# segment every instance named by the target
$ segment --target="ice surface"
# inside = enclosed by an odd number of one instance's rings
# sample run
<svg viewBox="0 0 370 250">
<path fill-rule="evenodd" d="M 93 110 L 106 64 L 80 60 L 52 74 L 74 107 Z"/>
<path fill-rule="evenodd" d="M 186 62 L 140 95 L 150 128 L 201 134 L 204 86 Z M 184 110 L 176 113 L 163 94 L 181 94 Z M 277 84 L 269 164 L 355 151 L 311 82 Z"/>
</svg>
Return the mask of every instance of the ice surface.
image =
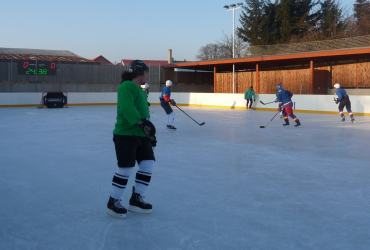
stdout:
<svg viewBox="0 0 370 250">
<path fill-rule="evenodd" d="M 295 128 L 292 121 L 290 127 L 283 127 L 278 115 L 264 130 L 258 127 L 266 125 L 274 115 L 274 112 L 186 107 L 180 107 L 199 123 L 206 122 L 205 126 L 199 126 L 179 110 L 174 107 L 176 131 L 167 131 L 166 126 L 166 115 L 160 106 L 151 106 L 151 119 L 156 126 L 158 145 L 155 149 L 156 163 L 151 182 L 145 195 L 147 201 L 153 204 L 153 213 L 149 215 L 128 213 L 125 220 L 118 219 L 105 214 L 113 175 L 117 168 L 112 134 L 116 113 L 116 106 L 73 106 L 64 109 L 0 108 L 0 249 L 173 249 L 344 249 L 370 249 L 370 152 L 370 117 L 356 116 L 356 124 L 351 124 L 346 113 L 347 122 L 341 124 L 339 115 L 296 114 L 303 124 L 302 128 Z M 134 179 L 133 175 L 123 196 L 123 205 L 127 207 Z"/>
</svg>

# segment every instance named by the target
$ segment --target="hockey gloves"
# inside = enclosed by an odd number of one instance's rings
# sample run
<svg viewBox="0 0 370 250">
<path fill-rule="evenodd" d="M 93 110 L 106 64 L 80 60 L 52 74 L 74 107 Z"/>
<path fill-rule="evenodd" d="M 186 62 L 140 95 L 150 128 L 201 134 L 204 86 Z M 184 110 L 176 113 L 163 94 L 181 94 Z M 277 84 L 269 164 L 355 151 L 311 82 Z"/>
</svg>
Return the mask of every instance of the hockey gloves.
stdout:
<svg viewBox="0 0 370 250">
<path fill-rule="evenodd" d="M 174 106 L 176 106 L 176 103 L 173 98 L 172 100 L 171 98 L 170 103 Z"/>
<path fill-rule="evenodd" d="M 152 147 L 155 147 L 157 142 L 155 135 L 156 134 L 156 130 L 154 125 L 146 118 L 142 118 L 142 123 L 138 125 L 140 126 L 140 127 L 143 131 L 148 137 L 150 140 Z"/>
</svg>

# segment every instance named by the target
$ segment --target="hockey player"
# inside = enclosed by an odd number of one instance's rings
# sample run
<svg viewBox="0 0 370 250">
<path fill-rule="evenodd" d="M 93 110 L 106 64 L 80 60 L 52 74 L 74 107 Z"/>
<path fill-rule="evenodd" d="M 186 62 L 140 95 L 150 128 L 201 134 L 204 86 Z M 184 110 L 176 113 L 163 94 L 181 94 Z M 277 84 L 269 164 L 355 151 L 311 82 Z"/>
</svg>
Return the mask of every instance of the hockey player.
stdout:
<svg viewBox="0 0 370 250">
<path fill-rule="evenodd" d="M 148 100 L 149 92 L 149 84 L 147 83 L 143 84 L 145 85 L 141 85 L 141 87 L 146 94 Z M 149 107 L 150 105 L 149 101 L 148 103 L 147 101 L 148 105 Z"/>
<path fill-rule="evenodd" d="M 168 104 L 171 103 L 174 107 L 176 104 L 176 102 L 172 99 L 170 99 L 171 92 L 172 82 L 171 80 L 167 80 L 166 83 L 166 87 L 161 91 L 160 102 L 162 107 L 165 111 L 167 115 L 167 128 L 171 130 L 175 130 L 176 129 L 173 125 L 175 115 L 170 105 Z"/>
<path fill-rule="evenodd" d="M 149 68 L 146 64 L 139 60 L 135 60 L 130 63 L 128 70 L 123 72 L 121 78 L 121 84 L 118 89 L 117 98 L 117 115 L 113 137 L 117 160 L 118 170 L 113 177 L 109 200 L 107 206 L 109 215 L 125 219 L 127 211 L 121 204 L 121 197 L 126 187 L 129 177 L 132 173 L 136 162 L 138 163 L 139 168 L 136 174 L 135 184 L 133 187 L 128 210 L 132 212 L 143 213 L 152 213 L 152 205 L 144 201 L 144 193 L 150 182 L 155 159 L 153 148 L 156 144 L 155 131 L 154 125 L 149 121 L 150 115 L 145 92 L 139 87 L 146 81 Z"/>
<path fill-rule="evenodd" d="M 337 105 L 339 103 L 338 109 L 343 122 L 345 121 L 345 117 L 343 111 L 344 107 L 346 107 L 346 109 L 351 118 L 351 122 L 355 123 L 355 119 L 351 110 L 351 103 L 349 97 L 346 92 L 343 88 L 341 88 L 339 83 L 334 84 L 334 86 L 336 90 L 334 97 L 334 100 Z"/>
<path fill-rule="evenodd" d="M 291 125 L 289 123 L 288 114 L 296 123 L 295 127 L 301 126 L 301 124 L 297 117 L 293 114 L 293 110 L 292 108 L 293 104 L 291 98 L 293 95 L 292 93 L 288 91 L 283 89 L 283 87 L 280 83 L 276 88 L 277 88 L 278 92 L 276 95 L 277 99 L 279 103 L 279 107 L 278 109 L 280 112 L 281 110 L 284 117 L 285 124 L 282 125 L 285 126 Z"/>
<path fill-rule="evenodd" d="M 247 101 L 246 105 L 247 109 L 254 109 L 251 107 L 253 103 L 253 98 L 255 102 L 255 91 L 253 90 L 253 86 L 252 86 L 245 92 L 245 96 L 244 96 Z M 250 101 L 250 105 L 249 103 Z"/>
</svg>

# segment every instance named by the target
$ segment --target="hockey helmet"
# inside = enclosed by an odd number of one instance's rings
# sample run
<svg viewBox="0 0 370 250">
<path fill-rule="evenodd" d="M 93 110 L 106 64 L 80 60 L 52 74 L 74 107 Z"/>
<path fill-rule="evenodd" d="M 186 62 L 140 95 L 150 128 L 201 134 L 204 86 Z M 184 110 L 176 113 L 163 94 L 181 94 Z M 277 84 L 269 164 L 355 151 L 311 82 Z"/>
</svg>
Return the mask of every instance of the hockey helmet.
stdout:
<svg viewBox="0 0 370 250">
<path fill-rule="evenodd" d="M 128 67 L 128 71 L 137 75 L 143 75 L 145 71 L 148 71 L 149 69 L 149 68 L 145 63 L 140 60 L 135 60 L 131 62 Z"/>
<path fill-rule="evenodd" d="M 280 84 L 276 86 L 277 90 L 283 90 L 283 86 Z"/>
<path fill-rule="evenodd" d="M 172 81 L 171 80 L 167 80 L 166 82 L 166 86 L 169 87 L 173 86 L 172 85 Z"/>
<path fill-rule="evenodd" d="M 339 83 L 335 83 L 337 84 L 334 84 L 334 88 L 339 89 L 340 88 L 340 84 Z"/>
</svg>

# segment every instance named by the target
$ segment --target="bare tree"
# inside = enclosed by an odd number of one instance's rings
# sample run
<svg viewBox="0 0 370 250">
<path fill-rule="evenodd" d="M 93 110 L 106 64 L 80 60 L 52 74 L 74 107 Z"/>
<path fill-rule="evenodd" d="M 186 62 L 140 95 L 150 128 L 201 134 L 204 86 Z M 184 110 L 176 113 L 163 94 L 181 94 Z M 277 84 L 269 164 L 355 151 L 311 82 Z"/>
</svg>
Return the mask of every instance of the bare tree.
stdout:
<svg viewBox="0 0 370 250">
<path fill-rule="evenodd" d="M 223 33 L 223 37 L 216 43 L 222 48 L 221 52 L 222 52 L 221 58 L 233 58 L 233 36 L 231 35 L 226 35 L 224 31 Z M 235 58 L 238 58 L 246 56 L 247 52 L 247 43 L 242 40 L 239 36 L 235 36 L 235 40 L 234 44 L 235 48 Z"/>
<path fill-rule="evenodd" d="M 208 44 L 200 48 L 196 57 L 199 60 L 213 60 L 231 58 L 233 57 L 233 39 L 232 35 L 229 36 L 224 33 L 223 32 L 223 37 L 218 41 L 215 44 L 213 43 Z M 235 58 L 238 58 L 246 56 L 247 52 L 247 48 L 246 44 L 242 39 L 237 36 L 235 38 Z"/>
<path fill-rule="evenodd" d="M 201 47 L 199 50 L 197 55 L 196 56 L 197 59 L 200 60 L 215 60 L 220 58 L 221 49 L 218 44 L 212 44 L 212 43 Z"/>
</svg>

